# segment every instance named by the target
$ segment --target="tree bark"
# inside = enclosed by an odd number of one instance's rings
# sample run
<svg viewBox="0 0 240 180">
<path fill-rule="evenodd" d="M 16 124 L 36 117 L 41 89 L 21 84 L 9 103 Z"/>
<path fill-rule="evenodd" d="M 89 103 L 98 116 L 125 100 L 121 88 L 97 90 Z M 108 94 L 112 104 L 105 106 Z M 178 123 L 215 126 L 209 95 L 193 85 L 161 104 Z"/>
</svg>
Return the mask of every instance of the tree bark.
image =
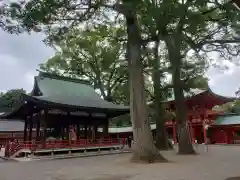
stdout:
<svg viewBox="0 0 240 180">
<path fill-rule="evenodd" d="M 164 110 L 162 106 L 161 102 L 163 98 L 163 93 L 161 87 L 160 79 L 161 75 L 160 68 L 160 64 L 158 51 L 159 45 L 159 41 L 157 40 L 155 44 L 154 51 L 153 68 L 153 72 L 152 76 L 153 76 L 154 96 L 154 101 L 153 99 L 154 107 L 154 117 L 156 124 L 156 147 L 160 150 L 167 150 L 172 149 L 172 146 L 169 146 L 169 144 L 166 129 L 165 127 Z"/>
<path fill-rule="evenodd" d="M 180 46 L 181 44 L 181 35 L 177 34 L 172 34 L 174 35 L 169 35 L 165 40 L 168 51 L 169 59 L 171 64 L 172 72 L 172 78 L 173 88 L 175 99 L 176 113 L 176 117 L 178 133 L 179 142 L 178 144 L 179 148 L 178 153 L 181 154 L 194 154 L 196 153 L 192 145 L 188 126 L 187 113 L 187 109 L 185 104 L 183 84 L 181 80 L 181 67 L 182 59 Z"/>
<path fill-rule="evenodd" d="M 133 133 L 134 141 L 132 151 L 132 156 L 131 160 L 134 162 L 147 162 L 149 163 L 157 161 L 166 161 L 163 156 L 162 157 L 154 144 L 149 122 L 147 117 L 147 109 L 145 93 L 144 88 L 144 82 L 142 66 L 141 59 L 141 39 L 139 27 L 136 15 L 137 14 L 133 12 L 129 12 L 127 17 L 125 15 L 127 27 L 128 42 L 127 45 L 127 55 L 129 75 L 130 87 L 130 102 L 131 118 L 133 129 Z"/>
</svg>

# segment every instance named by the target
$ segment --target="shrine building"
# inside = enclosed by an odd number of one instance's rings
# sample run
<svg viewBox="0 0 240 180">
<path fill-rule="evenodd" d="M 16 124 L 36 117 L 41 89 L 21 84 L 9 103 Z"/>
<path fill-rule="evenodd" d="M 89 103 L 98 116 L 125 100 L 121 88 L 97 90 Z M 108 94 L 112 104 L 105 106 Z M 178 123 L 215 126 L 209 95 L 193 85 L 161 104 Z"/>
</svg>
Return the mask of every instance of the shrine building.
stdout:
<svg viewBox="0 0 240 180">
<path fill-rule="evenodd" d="M 240 115 L 234 115 L 224 114 L 224 112 L 212 111 L 213 107 L 225 104 L 225 103 L 234 101 L 237 98 L 230 97 L 226 97 L 218 95 L 213 92 L 209 88 L 205 90 L 197 89 L 193 89 L 188 93 L 184 93 L 185 99 L 185 104 L 187 107 L 187 113 L 190 135 L 192 143 L 200 143 L 223 144 L 230 144 L 239 142 L 240 138 L 237 134 L 240 130 Z M 176 119 L 167 119 L 165 124 L 169 139 L 172 139 L 175 144 L 178 142 L 177 133 L 176 123 Z M 132 135 L 132 127 L 116 127 L 109 129 L 113 137 L 117 136 L 123 138 Z M 175 111 L 174 96 L 168 100 L 161 102 L 166 106 L 168 111 Z M 155 137 L 156 125 L 154 124 L 150 124 L 151 128 Z M 153 103 L 149 103 L 150 106 Z"/>
<path fill-rule="evenodd" d="M 34 86 L 32 91 L 29 95 L 24 94 L 22 95 L 21 104 L 18 108 L 16 108 L 11 112 L 2 114 L 1 119 L 8 119 L 10 123 L 14 119 L 20 120 L 24 123 L 23 138 L 20 144 L 20 148 L 27 148 L 33 151 L 38 151 L 44 149 L 54 148 L 56 149 L 69 147 L 74 148 L 93 146 L 100 146 L 120 144 L 119 140 L 108 140 L 108 129 L 109 119 L 128 113 L 129 113 L 129 107 L 121 105 L 117 105 L 106 101 L 101 98 L 90 85 L 88 81 L 64 77 L 41 72 L 39 72 L 39 75 L 34 78 Z M 20 149 L 15 149 L 14 152 L 9 152 L 10 156 Z M 49 140 L 49 138 L 54 136 L 55 141 Z M 101 133 L 97 130 L 100 128 L 104 129 Z"/>
</svg>

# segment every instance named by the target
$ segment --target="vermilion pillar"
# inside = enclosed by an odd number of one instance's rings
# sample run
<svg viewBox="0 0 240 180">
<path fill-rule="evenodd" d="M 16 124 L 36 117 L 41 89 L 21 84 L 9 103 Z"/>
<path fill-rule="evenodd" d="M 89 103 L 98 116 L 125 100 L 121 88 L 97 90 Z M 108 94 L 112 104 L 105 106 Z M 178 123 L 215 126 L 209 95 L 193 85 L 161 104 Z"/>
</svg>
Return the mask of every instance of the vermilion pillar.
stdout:
<svg viewBox="0 0 240 180">
<path fill-rule="evenodd" d="M 194 129 L 193 128 L 192 123 L 193 122 L 189 121 L 189 126 L 190 134 L 191 142 L 194 143 L 195 143 L 196 138 L 195 137 Z"/>
<path fill-rule="evenodd" d="M 177 137 L 176 128 L 176 124 L 177 123 L 173 122 L 173 140 L 175 145 L 177 142 Z"/>
<path fill-rule="evenodd" d="M 203 137 L 203 141 L 206 145 L 208 143 L 207 140 L 207 134 L 208 124 L 206 122 L 206 118 L 207 118 L 206 114 L 204 114 L 200 116 L 202 123 L 202 127 Z"/>
<path fill-rule="evenodd" d="M 206 125 L 205 120 L 203 120 L 203 133 L 204 139 L 204 143 L 207 144 L 207 123 Z"/>
</svg>

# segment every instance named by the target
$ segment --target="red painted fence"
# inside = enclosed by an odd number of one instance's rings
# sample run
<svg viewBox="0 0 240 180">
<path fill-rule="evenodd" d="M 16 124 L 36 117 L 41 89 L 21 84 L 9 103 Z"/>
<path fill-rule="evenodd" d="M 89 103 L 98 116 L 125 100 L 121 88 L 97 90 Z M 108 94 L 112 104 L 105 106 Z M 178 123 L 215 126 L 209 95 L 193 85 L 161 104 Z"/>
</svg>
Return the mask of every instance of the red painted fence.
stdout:
<svg viewBox="0 0 240 180">
<path fill-rule="evenodd" d="M 109 138 L 107 139 L 98 139 L 94 140 L 90 139 L 82 139 L 74 141 L 72 140 L 49 140 L 44 142 L 40 141 L 18 141 L 8 142 L 5 147 L 6 147 L 7 156 L 11 156 L 13 154 L 17 151 L 21 149 L 28 149 L 32 151 L 47 149 L 52 149 L 71 148 L 79 148 L 98 147 L 104 147 L 111 146 L 122 145 L 126 144 L 126 140 L 122 138 L 118 138 L 112 139 L 114 138 Z"/>
</svg>

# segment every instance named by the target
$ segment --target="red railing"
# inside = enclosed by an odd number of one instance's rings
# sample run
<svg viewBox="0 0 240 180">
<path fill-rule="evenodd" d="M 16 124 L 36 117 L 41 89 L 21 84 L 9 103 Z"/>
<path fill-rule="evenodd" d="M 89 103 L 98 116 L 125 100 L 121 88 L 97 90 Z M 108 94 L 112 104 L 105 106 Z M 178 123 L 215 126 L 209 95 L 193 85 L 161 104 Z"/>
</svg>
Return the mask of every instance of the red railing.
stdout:
<svg viewBox="0 0 240 180">
<path fill-rule="evenodd" d="M 40 141 L 20 141 L 12 143 L 9 142 L 6 146 L 7 147 L 6 149 L 8 152 L 8 156 L 10 156 L 17 151 L 21 149 L 28 149 L 33 151 L 47 149 L 52 149 L 71 148 L 79 148 L 98 147 L 111 146 L 118 145 L 122 145 L 126 144 L 126 140 L 124 139 L 119 138 L 117 139 L 110 138 L 106 139 L 99 139 L 93 140 L 89 139 L 71 140 L 48 140 L 44 142 Z"/>
</svg>

